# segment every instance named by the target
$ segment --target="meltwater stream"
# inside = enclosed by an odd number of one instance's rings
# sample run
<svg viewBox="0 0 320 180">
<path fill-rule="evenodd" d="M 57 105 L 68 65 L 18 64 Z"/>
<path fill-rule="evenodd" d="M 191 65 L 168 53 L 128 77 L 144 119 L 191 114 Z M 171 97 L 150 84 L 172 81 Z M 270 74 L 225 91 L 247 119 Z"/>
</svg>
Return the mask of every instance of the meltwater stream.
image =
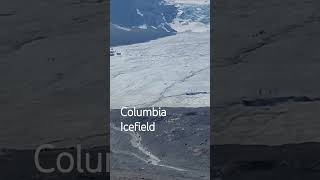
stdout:
<svg viewBox="0 0 320 180">
<path fill-rule="evenodd" d="M 152 164 L 153 165 L 167 168 L 179 171 L 188 171 L 184 169 L 177 167 L 164 164 L 160 163 L 161 162 L 160 158 L 159 158 L 147 149 L 142 143 L 142 138 L 140 134 L 136 132 L 125 132 L 121 131 L 119 127 L 117 127 L 113 124 L 111 124 L 111 128 L 122 133 L 128 134 L 131 138 L 130 140 L 130 144 L 135 148 L 139 150 L 139 152 L 140 152 L 146 156 L 147 158 L 142 157 L 132 152 L 124 151 L 121 150 L 117 151 L 112 150 L 113 153 L 119 153 L 129 155 L 131 155 L 148 164 Z"/>
</svg>

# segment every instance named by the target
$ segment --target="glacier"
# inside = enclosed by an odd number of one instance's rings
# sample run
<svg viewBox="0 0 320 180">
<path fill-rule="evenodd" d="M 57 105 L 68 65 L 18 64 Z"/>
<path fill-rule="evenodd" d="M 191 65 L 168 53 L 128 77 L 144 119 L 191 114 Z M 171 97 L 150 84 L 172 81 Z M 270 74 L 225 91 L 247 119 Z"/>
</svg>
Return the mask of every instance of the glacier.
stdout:
<svg viewBox="0 0 320 180">
<path fill-rule="evenodd" d="M 187 0 L 151 0 L 144 4 L 145 0 L 131 0 L 130 12 L 134 21 L 126 22 L 126 18 L 122 22 L 121 11 L 117 11 L 120 19 L 111 20 L 111 39 L 114 38 L 111 44 L 110 55 L 110 92 L 111 120 L 110 124 L 112 173 L 110 177 L 117 178 L 141 177 L 147 179 L 170 179 L 174 176 L 176 180 L 197 179 L 209 179 L 209 117 L 210 95 L 210 17 L 208 1 L 202 0 L 197 1 Z M 139 108 L 164 107 L 168 111 L 168 115 L 160 118 L 150 117 L 124 117 L 119 115 L 123 106 Z M 135 121 L 144 122 L 157 122 L 157 130 L 153 132 L 122 132 L 120 122 L 131 123 Z"/>
<path fill-rule="evenodd" d="M 175 31 L 180 32 L 185 32 L 189 31 L 194 32 L 202 32 L 209 31 L 210 29 L 210 1 L 208 0 L 166 0 L 167 3 L 176 6 L 178 11 L 176 17 L 169 24 Z"/>
<path fill-rule="evenodd" d="M 120 108 L 125 105 L 139 108 L 152 106 L 171 107 L 209 107 L 210 81 L 210 4 L 208 0 L 151 0 L 147 3 L 143 0 L 134 0 L 126 5 L 120 4 L 129 0 L 112 1 L 111 2 L 111 28 L 111 44 L 113 53 L 110 57 L 111 87 L 111 108 L 115 109 Z M 124 14 L 121 10 L 125 10 L 132 13 Z"/>
<path fill-rule="evenodd" d="M 111 109 L 118 109 L 125 105 L 138 108 L 154 106 L 169 107 L 204 107 L 209 106 L 210 83 L 210 47 L 209 42 L 210 32 L 204 32 L 198 33 L 196 32 L 185 32 L 143 43 L 112 47 L 120 55 L 110 56 L 111 86 Z"/>
</svg>

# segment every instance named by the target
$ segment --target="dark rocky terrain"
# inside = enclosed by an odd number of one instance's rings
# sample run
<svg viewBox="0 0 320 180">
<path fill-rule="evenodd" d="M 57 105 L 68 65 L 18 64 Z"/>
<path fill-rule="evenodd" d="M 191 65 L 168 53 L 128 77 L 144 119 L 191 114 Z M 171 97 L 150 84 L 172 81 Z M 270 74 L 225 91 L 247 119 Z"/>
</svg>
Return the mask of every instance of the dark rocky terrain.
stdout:
<svg viewBox="0 0 320 180">
<path fill-rule="evenodd" d="M 137 179 L 187 179 L 209 179 L 209 160 L 210 156 L 209 141 L 209 107 L 201 108 L 165 108 L 167 111 L 167 117 L 137 117 L 125 118 L 121 116 L 119 110 L 112 110 L 111 115 L 111 121 L 112 125 L 111 130 L 111 179 L 130 177 L 137 177 Z M 151 122 L 156 122 L 156 132 L 148 132 L 128 133 L 122 132 L 118 129 L 121 121 L 125 123 L 131 123 L 138 121 L 142 123 Z"/>
<path fill-rule="evenodd" d="M 110 0 L 110 45 L 113 46 L 131 44 L 144 42 L 166 36 L 173 35 L 177 32 L 170 27 L 169 23 L 171 23 L 176 16 L 178 12 L 177 7 L 170 5 L 163 0 L 147 0 L 149 1 L 141 0 Z"/>
</svg>

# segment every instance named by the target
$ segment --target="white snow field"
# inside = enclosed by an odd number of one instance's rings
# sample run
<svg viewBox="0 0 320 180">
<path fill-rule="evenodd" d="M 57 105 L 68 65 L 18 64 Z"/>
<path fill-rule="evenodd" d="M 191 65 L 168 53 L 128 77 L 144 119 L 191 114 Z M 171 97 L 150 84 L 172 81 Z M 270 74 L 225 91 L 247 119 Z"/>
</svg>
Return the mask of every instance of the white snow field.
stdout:
<svg viewBox="0 0 320 180">
<path fill-rule="evenodd" d="M 116 51 L 115 55 L 110 57 L 111 89 L 111 109 L 118 109 L 124 106 L 141 108 L 153 106 L 170 107 L 204 107 L 209 106 L 210 74 L 210 32 L 204 32 L 198 33 L 194 32 L 188 32 L 162 38 L 144 43 L 122 46 L 112 47 Z"/>
</svg>

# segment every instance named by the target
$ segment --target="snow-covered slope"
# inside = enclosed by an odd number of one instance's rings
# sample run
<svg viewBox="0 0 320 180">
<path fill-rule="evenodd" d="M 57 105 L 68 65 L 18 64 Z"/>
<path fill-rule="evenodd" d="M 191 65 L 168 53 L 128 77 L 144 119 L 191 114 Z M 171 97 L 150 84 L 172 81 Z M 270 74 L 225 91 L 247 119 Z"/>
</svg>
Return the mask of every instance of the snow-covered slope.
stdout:
<svg viewBox="0 0 320 180">
<path fill-rule="evenodd" d="M 197 33 L 189 32 L 166 37 L 148 42 L 139 44 L 115 47 L 114 50 L 122 55 L 111 56 L 110 68 L 111 74 L 111 108 L 119 108 L 123 106 L 150 107 L 148 106 L 178 107 L 192 107 L 209 106 L 209 76 L 209 65 L 210 61 L 209 40 L 210 32 Z"/>
</svg>

